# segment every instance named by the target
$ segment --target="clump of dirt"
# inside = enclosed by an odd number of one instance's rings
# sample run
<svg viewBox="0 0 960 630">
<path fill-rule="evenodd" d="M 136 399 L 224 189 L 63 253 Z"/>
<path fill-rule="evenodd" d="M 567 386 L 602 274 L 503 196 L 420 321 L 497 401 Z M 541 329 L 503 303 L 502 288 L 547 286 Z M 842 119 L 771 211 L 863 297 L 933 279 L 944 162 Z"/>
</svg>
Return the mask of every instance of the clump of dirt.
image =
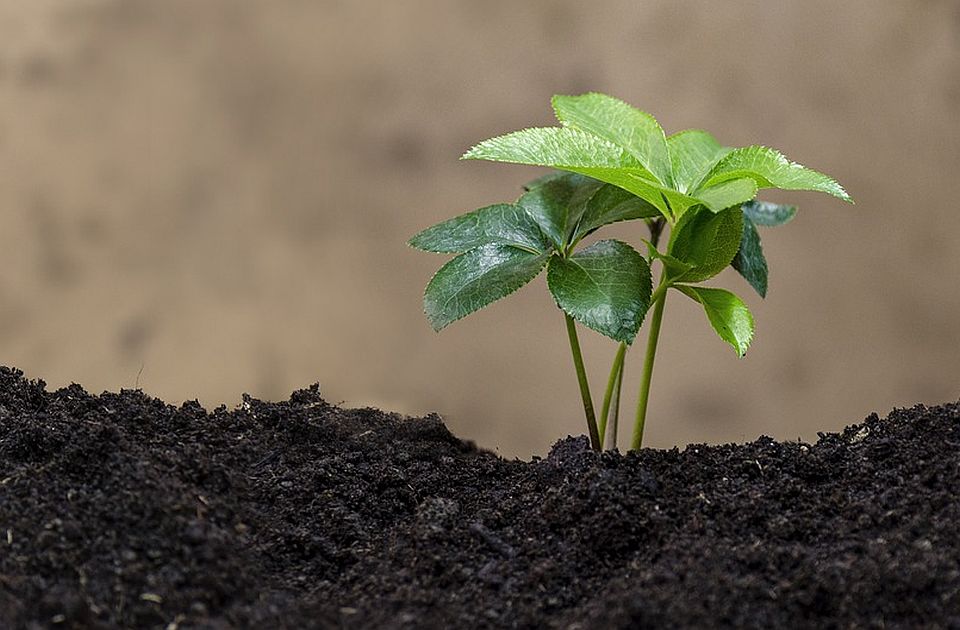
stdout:
<svg viewBox="0 0 960 630">
<path fill-rule="evenodd" d="M 345 410 L 324 402 L 316 386 L 293 394 L 287 403 L 267 403 L 245 397 L 238 409 L 207 412 L 194 402 L 174 408 L 135 390 L 91 396 L 76 385 L 48 393 L 42 381 L 27 381 L 19 371 L 0 370 L 0 622 L 2 628 L 436 628 L 769 627 L 960 627 L 960 406 L 899 410 L 882 420 L 875 415 L 839 434 L 825 434 L 813 445 L 760 439 L 748 444 L 595 455 L 584 437 L 560 440 L 545 460 L 507 461 L 453 437 L 437 416 L 409 419 L 371 409 Z"/>
</svg>

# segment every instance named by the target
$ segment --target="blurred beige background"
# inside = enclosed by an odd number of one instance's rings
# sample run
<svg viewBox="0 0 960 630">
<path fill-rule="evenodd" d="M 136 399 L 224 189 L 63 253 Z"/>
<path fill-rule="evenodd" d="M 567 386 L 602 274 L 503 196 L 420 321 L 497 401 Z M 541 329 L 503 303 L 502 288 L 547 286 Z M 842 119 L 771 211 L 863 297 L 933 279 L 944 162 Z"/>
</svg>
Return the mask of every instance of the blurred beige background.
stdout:
<svg viewBox="0 0 960 630">
<path fill-rule="evenodd" d="M 480 1 L 1 0 L 0 10 L 0 360 L 58 387 L 75 380 L 94 392 L 135 386 L 167 400 L 236 405 L 242 391 L 273 400 L 317 380 L 328 399 L 416 414 L 438 410 L 454 431 L 509 456 L 545 452 L 555 438 L 584 431 L 562 320 L 540 280 L 510 299 L 434 335 L 420 312 L 421 288 L 445 258 L 414 252 L 403 243 L 421 227 L 483 205 L 513 198 L 538 169 L 457 161 L 463 150 L 481 139 L 527 126 L 551 124 L 550 94 L 599 90 L 617 95 L 657 116 L 669 132 L 693 126 L 709 129 L 728 145 L 770 144 L 796 160 L 835 175 L 859 201 L 854 207 L 809 192 L 768 198 L 797 201 L 802 212 L 790 227 L 764 232 L 772 289 L 764 303 L 736 276 L 726 272 L 718 281 L 743 295 L 755 310 L 759 330 L 752 351 L 742 362 L 717 339 L 693 303 L 670 296 L 656 374 L 647 442 L 652 446 L 753 439 L 759 434 L 806 439 L 895 406 L 956 400 L 960 394 L 960 216 L 956 193 L 960 160 L 960 3 L 948 0 L 616 1 Z M 598 398 L 615 346 L 584 331 L 585 351 Z M 641 360 L 639 348 L 629 359 L 623 413 L 631 418 Z M 640 224 L 619 229 L 618 236 L 638 243 Z"/>
</svg>

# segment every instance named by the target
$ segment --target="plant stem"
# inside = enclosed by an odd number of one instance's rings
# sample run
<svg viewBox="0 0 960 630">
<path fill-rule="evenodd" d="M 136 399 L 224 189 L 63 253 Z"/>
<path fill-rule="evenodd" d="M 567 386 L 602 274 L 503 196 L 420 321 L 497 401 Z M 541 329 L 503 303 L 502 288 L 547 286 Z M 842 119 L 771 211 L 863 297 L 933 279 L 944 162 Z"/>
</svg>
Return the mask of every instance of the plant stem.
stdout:
<svg viewBox="0 0 960 630">
<path fill-rule="evenodd" d="M 574 363 L 577 375 L 592 447 L 597 451 L 602 450 L 602 445 L 600 441 L 596 418 L 578 337 L 574 320 L 571 316 L 565 313 L 566 324 Z"/>
<path fill-rule="evenodd" d="M 616 450 L 618 438 L 618 422 L 619 416 L 620 400 L 622 389 L 622 384 L 625 368 L 625 363 L 621 363 L 614 392 L 614 398 L 612 404 L 612 408 L 609 425 L 611 438 L 609 441 L 609 449 Z"/>
<path fill-rule="evenodd" d="M 616 449 L 617 441 L 619 410 L 622 383 L 625 367 L 625 354 L 628 348 L 625 343 L 621 343 L 616 354 L 609 378 L 601 412 L 599 431 L 601 443 L 606 443 L 607 429 L 609 423 L 611 436 L 609 448 Z M 646 223 L 650 233 L 650 242 L 653 247 L 657 247 L 666 222 L 663 217 L 653 219 L 647 219 Z"/>
<path fill-rule="evenodd" d="M 622 378 L 624 359 L 627 348 L 626 343 L 621 342 L 619 346 L 612 365 L 602 405 L 599 423 L 599 439 L 601 444 L 605 444 L 606 431 L 615 387 L 619 378 Z M 614 417 L 615 419 L 618 411 L 614 407 Z M 615 436 L 616 428 L 614 425 L 613 430 Z"/>
<path fill-rule="evenodd" d="M 655 303 L 653 316 L 651 322 L 644 364 L 644 368 L 638 400 L 635 427 L 631 447 L 632 451 L 639 449 L 642 445 L 645 420 L 648 406 L 650 389 L 654 364 L 666 298 L 666 291 L 669 285 L 666 281 L 666 269 L 661 277 L 660 284 L 654 294 Z"/>
</svg>

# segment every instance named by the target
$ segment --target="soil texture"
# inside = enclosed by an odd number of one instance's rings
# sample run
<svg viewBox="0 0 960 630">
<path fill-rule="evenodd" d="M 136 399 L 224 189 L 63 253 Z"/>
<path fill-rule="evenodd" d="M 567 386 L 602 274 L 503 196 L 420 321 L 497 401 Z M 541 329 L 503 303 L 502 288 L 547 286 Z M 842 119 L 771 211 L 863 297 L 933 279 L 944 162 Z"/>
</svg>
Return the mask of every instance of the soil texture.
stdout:
<svg viewBox="0 0 960 630">
<path fill-rule="evenodd" d="M 762 439 L 746 444 L 596 455 L 583 437 L 561 439 L 546 459 L 509 462 L 451 436 L 438 416 L 409 419 L 372 409 L 346 410 L 323 401 L 317 386 L 294 393 L 286 403 L 268 403 L 245 397 L 239 408 L 205 411 L 197 402 L 174 407 L 133 390 L 92 396 L 77 385 L 48 393 L 43 382 L 26 380 L 19 371 L 0 370 L 0 628 L 25 628 L 485 628 L 772 627 L 960 628 L 960 405 L 895 410 L 809 444 Z"/>
</svg>

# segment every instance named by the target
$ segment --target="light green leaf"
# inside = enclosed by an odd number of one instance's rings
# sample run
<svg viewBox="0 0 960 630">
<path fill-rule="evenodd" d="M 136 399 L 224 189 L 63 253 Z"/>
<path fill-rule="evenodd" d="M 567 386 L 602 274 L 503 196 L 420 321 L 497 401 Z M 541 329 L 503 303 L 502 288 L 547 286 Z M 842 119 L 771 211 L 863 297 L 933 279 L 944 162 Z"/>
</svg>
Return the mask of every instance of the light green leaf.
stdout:
<svg viewBox="0 0 960 630">
<path fill-rule="evenodd" d="M 575 173 L 557 173 L 550 177 L 542 180 L 539 184 L 524 194 L 517 202 L 539 226 L 558 249 L 565 248 L 583 214 L 588 202 L 596 191 L 605 185 L 601 182 Z"/>
<path fill-rule="evenodd" d="M 634 339 L 648 309 L 652 284 L 649 266 L 641 255 L 625 243 L 613 239 L 598 242 L 566 259 L 556 256 L 551 259 L 548 271 L 548 285 L 560 308 L 582 324 L 612 339 L 630 344 Z"/>
<path fill-rule="evenodd" d="M 555 95 L 552 102 L 558 120 L 566 126 L 573 127 L 592 134 L 625 148 L 650 172 L 664 185 L 672 185 L 672 171 L 669 152 L 663 130 L 654 117 L 616 98 L 601 93 L 589 93 L 577 96 Z"/>
<path fill-rule="evenodd" d="M 605 184 L 595 192 L 588 202 L 576 231 L 575 237 L 580 238 L 602 226 L 621 221 L 645 218 L 659 217 L 660 213 L 656 207 L 626 190 L 610 184 Z"/>
<path fill-rule="evenodd" d="M 754 200 L 741 205 L 745 217 L 750 219 L 755 225 L 768 227 L 779 226 L 787 223 L 793 219 L 797 211 L 797 206 L 784 205 Z"/>
<path fill-rule="evenodd" d="M 747 306 L 741 299 L 731 292 L 721 289 L 680 285 L 675 285 L 681 292 L 702 305 L 711 324 L 719 336 L 733 347 L 741 358 L 745 355 L 754 335 L 754 320 Z"/>
<path fill-rule="evenodd" d="M 699 199 L 688 196 L 639 176 L 632 172 L 621 169 L 572 169 L 624 189 L 638 196 L 655 207 L 672 223 L 689 208 L 704 203 Z"/>
<path fill-rule="evenodd" d="M 546 251 L 550 246 L 537 224 L 522 206 L 512 204 L 495 204 L 458 216 L 430 227 L 411 238 L 408 244 L 423 251 L 443 253 L 461 253 L 482 245 L 493 243 L 501 243 L 536 252 Z"/>
<path fill-rule="evenodd" d="M 653 179 L 649 172 L 625 149 L 589 133 L 569 128 L 550 127 L 546 128 L 530 128 L 510 133 L 481 142 L 465 153 L 462 159 L 476 159 L 553 167 L 568 170 L 575 168 L 601 168 L 624 169 Z"/>
<path fill-rule="evenodd" d="M 761 297 L 765 297 L 768 286 L 768 267 L 762 248 L 759 234 L 754 223 L 745 214 L 743 222 L 743 232 L 739 250 L 730 265 L 757 291 Z"/>
<path fill-rule="evenodd" d="M 689 129 L 672 135 L 667 138 L 667 142 L 670 153 L 673 172 L 674 184 L 679 191 L 685 193 L 695 189 L 696 185 L 701 181 L 718 161 L 733 149 L 724 147 L 708 132 L 695 129 Z"/>
<path fill-rule="evenodd" d="M 753 179 L 760 188 L 777 188 L 789 190 L 809 190 L 827 193 L 849 202 L 853 202 L 851 198 L 835 180 L 826 175 L 791 162 L 778 151 L 762 146 L 752 146 L 733 150 L 717 163 L 698 190 L 704 189 L 726 181 L 748 177 Z"/>
<path fill-rule="evenodd" d="M 736 206 L 715 214 L 707 209 L 700 208 L 687 213 L 678 223 L 671 235 L 666 253 L 693 267 L 672 281 L 699 282 L 713 277 L 729 265 L 740 246 L 743 225 L 741 209 Z"/>
<path fill-rule="evenodd" d="M 659 209 L 664 216 L 673 221 L 674 213 L 678 216 L 690 207 L 702 203 L 700 200 L 677 192 L 659 183 L 639 161 L 622 148 L 594 135 L 572 128 L 534 128 L 515 132 L 482 142 L 468 151 L 462 159 L 475 159 L 544 166 L 577 173 L 620 187 L 640 197 Z"/>
<path fill-rule="evenodd" d="M 481 246 L 458 256 L 440 268 L 428 284 L 424 296 L 424 311 L 433 328 L 438 331 L 450 324 L 512 293 L 535 278 L 546 264 L 549 255 L 532 253 L 507 245 L 494 243 Z"/>
<path fill-rule="evenodd" d="M 753 199 L 757 192 L 757 185 L 753 180 L 744 178 L 724 182 L 698 192 L 697 196 L 712 212 L 717 212 Z"/>
</svg>

